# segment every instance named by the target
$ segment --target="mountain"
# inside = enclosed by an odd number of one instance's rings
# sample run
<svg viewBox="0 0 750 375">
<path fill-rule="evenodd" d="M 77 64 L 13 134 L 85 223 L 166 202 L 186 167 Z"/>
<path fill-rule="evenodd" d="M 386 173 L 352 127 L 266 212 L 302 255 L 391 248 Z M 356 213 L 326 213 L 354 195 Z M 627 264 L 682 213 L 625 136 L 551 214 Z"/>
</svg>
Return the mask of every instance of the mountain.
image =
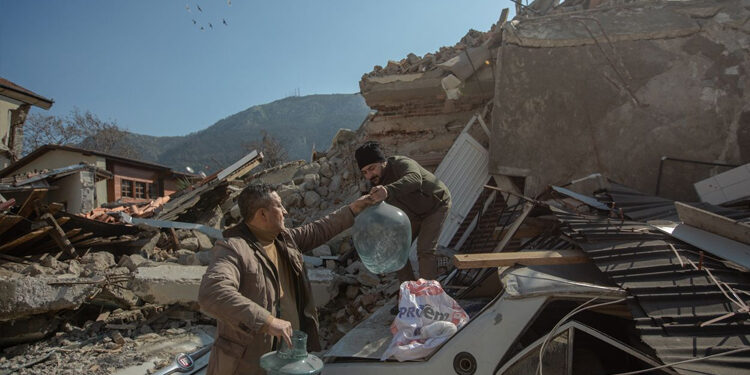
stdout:
<svg viewBox="0 0 750 375">
<path fill-rule="evenodd" d="M 370 111 L 360 94 L 332 94 L 289 97 L 266 104 L 254 106 L 218 121 L 206 129 L 183 136 L 157 137 L 130 133 L 127 141 L 136 152 L 140 159 L 166 165 L 178 171 L 184 171 L 188 166 L 195 170 L 210 173 L 231 164 L 249 152 L 244 146 L 254 141 L 260 142 L 263 130 L 278 140 L 287 151 L 290 160 L 309 159 L 313 145 L 320 151 L 328 148 L 335 133 L 342 128 L 356 130 Z"/>
</svg>

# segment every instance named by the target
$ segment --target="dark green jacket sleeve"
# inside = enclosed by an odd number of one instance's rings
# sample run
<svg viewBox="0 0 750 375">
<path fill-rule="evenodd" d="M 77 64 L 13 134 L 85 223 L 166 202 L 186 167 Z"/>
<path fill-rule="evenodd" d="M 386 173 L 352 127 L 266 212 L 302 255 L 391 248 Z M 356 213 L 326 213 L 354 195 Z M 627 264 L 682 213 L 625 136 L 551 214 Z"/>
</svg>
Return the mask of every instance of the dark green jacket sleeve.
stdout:
<svg viewBox="0 0 750 375">
<path fill-rule="evenodd" d="M 410 159 L 394 160 L 391 161 L 395 175 L 400 176 L 396 181 L 385 185 L 389 196 L 405 196 L 410 193 L 421 189 L 423 180 L 421 172 L 421 168 L 418 163 Z"/>
</svg>

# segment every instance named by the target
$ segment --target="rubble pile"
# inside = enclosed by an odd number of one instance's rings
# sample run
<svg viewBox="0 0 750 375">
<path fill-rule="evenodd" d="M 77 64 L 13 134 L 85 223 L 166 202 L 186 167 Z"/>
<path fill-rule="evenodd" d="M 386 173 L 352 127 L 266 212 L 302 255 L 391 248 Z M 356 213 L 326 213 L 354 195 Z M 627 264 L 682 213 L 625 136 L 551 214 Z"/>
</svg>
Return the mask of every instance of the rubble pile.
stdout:
<svg viewBox="0 0 750 375">
<path fill-rule="evenodd" d="M 458 43 L 453 46 L 444 46 L 433 53 L 428 53 L 421 57 L 411 53 L 399 61 L 388 61 L 385 67 L 378 65 L 374 66 L 373 71 L 364 74 L 363 78 L 370 77 L 379 77 L 398 74 L 419 73 L 429 71 L 436 68 L 441 64 L 449 60 L 468 48 L 478 47 L 489 39 L 496 27 L 494 24 L 488 32 L 483 32 L 471 29 L 467 33 Z"/>
<path fill-rule="evenodd" d="M 202 331 L 201 346 L 212 342 L 213 328 L 213 319 L 200 313 L 196 301 L 200 280 L 210 259 L 211 239 L 199 232 L 178 229 L 166 232 L 158 232 L 136 253 L 117 256 L 107 251 L 87 252 L 80 256 L 60 260 L 49 254 L 28 256 L 0 264 L 0 326 L 3 332 L 0 346 L 5 347 L 0 358 L 0 370 L 19 369 L 17 373 L 45 373 L 47 366 L 55 366 L 57 373 L 77 373 L 108 374 L 117 369 L 150 361 L 149 368 L 161 367 L 176 354 L 172 344 L 181 337 Z M 141 347 L 155 346 L 159 341 L 161 347 L 145 353 Z M 33 345 L 26 343 L 50 337 Z M 194 345 L 183 350 L 192 350 L 198 346 Z"/>
<path fill-rule="evenodd" d="M 327 153 L 317 153 L 317 159 L 309 163 L 298 161 L 293 162 L 268 170 L 260 172 L 247 179 L 246 183 L 263 182 L 271 184 L 275 186 L 288 212 L 287 219 L 287 227 L 292 227 L 304 224 L 317 219 L 352 201 L 361 195 L 366 189 L 365 183 L 360 177 L 360 172 L 352 158 L 355 139 L 354 133 L 348 130 L 342 129 L 337 135 Z M 239 221 L 239 209 L 235 204 L 223 220 L 226 226 Z M 234 192 L 231 198 L 235 199 L 239 192 Z"/>
<path fill-rule="evenodd" d="M 67 322 L 62 325 L 60 330 L 49 340 L 6 348 L 0 358 L 0 372 L 7 374 L 13 373 L 20 374 L 113 374 L 135 368 L 134 373 L 153 373 L 153 368 L 161 368 L 171 362 L 174 356 L 173 352 L 204 345 L 212 339 L 215 329 L 211 320 L 190 310 L 168 309 L 152 305 L 147 305 L 137 310 L 124 310 L 120 309 L 100 314 L 80 325 Z"/>
</svg>

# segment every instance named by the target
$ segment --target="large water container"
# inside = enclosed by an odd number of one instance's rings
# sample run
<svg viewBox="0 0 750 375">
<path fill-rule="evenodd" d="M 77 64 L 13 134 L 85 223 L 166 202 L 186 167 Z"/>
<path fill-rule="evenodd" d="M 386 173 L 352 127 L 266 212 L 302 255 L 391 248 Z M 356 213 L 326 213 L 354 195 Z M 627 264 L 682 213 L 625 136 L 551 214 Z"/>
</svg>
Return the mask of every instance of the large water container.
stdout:
<svg viewBox="0 0 750 375">
<path fill-rule="evenodd" d="M 406 214 L 400 209 L 384 202 L 382 202 L 366 209 L 357 216 L 353 228 L 353 242 L 362 262 L 370 272 L 378 274 L 394 272 L 405 266 L 408 260 L 411 243 L 411 224 Z"/>
<path fill-rule="evenodd" d="M 321 359 L 314 355 L 308 353 L 306 348 L 307 334 L 301 331 L 294 330 L 291 337 L 292 344 L 292 348 L 288 347 L 282 338 L 279 350 L 264 354 L 260 359 L 260 365 L 270 375 L 314 375 L 320 373 L 324 365 Z"/>
</svg>

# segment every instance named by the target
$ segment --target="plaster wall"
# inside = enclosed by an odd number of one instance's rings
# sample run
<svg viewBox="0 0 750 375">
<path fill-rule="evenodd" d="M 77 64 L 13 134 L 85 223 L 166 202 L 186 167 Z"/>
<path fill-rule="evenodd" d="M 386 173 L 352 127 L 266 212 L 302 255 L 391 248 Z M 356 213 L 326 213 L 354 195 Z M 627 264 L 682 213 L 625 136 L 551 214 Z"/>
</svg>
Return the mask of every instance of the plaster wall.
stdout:
<svg viewBox="0 0 750 375">
<path fill-rule="evenodd" d="M 16 109 L 20 106 L 21 102 L 4 96 L 0 95 L 0 143 L 7 147 L 10 136 L 10 130 L 11 118 L 10 111 Z"/>
<path fill-rule="evenodd" d="M 82 203 L 81 194 L 83 186 L 81 183 L 81 177 L 80 172 L 61 178 L 53 184 L 58 188 L 54 190 L 50 190 L 45 198 L 49 202 L 59 202 L 65 204 L 65 211 L 75 214 L 81 213 Z"/>
</svg>

